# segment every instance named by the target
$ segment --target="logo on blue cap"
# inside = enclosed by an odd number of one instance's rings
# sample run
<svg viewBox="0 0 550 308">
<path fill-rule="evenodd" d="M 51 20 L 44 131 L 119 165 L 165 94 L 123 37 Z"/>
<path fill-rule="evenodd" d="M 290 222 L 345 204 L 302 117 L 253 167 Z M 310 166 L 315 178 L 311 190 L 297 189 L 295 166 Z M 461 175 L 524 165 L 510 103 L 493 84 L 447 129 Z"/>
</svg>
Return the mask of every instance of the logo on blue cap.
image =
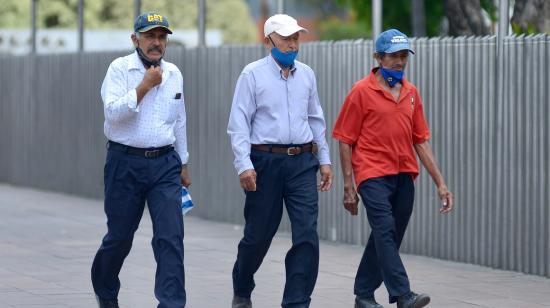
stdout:
<svg viewBox="0 0 550 308">
<path fill-rule="evenodd" d="M 170 30 L 169 25 L 168 19 L 164 16 L 159 14 L 153 13 L 144 13 L 138 16 L 134 24 L 134 32 L 145 32 L 158 27 L 164 28 L 168 32 L 166 33 L 172 34 L 171 28 Z"/>
<path fill-rule="evenodd" d="M 376 41 L 376 52 L 392 53 L 403 50 L 407 50 L 414 54 L 414 52 L 410 46 L 410 42 L 407 36 L 398 30 L 394 29 L 389 30 L 385 31 L 380 34 Z"/>
</svg>

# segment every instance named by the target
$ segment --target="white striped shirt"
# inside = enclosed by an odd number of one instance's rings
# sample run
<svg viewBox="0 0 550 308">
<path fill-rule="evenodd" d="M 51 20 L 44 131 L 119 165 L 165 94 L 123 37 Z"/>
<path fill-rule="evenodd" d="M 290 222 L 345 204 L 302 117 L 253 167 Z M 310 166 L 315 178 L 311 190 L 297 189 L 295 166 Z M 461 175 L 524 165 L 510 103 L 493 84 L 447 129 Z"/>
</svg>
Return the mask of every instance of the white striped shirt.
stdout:
<svg viewBox="0 0 550 308">
<path fill-rule="evenodd" d="M 161 60 L 162 82 L 146 93 L 138 106 L 136 88 L 141 82 L 145 74 L 145 69 L 136 52 L 127 56 L 118 58 L 112 62 L 108 69 L 101 88 L 101 95 L 104 105 L 104 113 L 105 117 L 104 128 L 105 136 L 110 140 L 129 146 L 141 148 L 160 147 L 173 144 L 183 163 L 187 164 L 188 156 L 186 134 L 186 116 L 185 112 L 182 74 L 174 64 Z"/>
</svg>

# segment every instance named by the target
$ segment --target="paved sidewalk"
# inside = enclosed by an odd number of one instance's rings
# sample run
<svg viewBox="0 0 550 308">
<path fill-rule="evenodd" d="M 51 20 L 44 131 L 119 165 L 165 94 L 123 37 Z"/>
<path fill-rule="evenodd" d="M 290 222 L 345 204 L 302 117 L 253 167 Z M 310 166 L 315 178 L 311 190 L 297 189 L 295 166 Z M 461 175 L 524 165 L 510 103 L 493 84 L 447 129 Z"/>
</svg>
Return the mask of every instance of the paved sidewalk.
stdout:
<svg viewBox="0 0 550 308">
<path fill-rule="evenodd" d="M 0 186 L 0 307 L 95 307 L 89 275 L 92 259 L 106 229 L 101 201 L 3 185 Z M 403 255 L 414 290 L 426 292 L 432 296 L 432 304 L 428 307 L 550 307 L 550 279 L 408 255 Z M 241 226 L 212 222 L 193 217 L 186 217 L 185 264 L 189 308 L 229 308 L 232 295 L 231 272 L 236 253 L 236 247 L 242 232 Z M 353 278 L 362 253 L 362 247 L 322 242 L 320 272 L 311 307 L 320 308 L 353 307 Z M 122 289 L 119 298 L 121 307 L 156 307 L 153 289 L 155 265 L 150 243 L 152 234 L 149 216 L 145 214 L 135 238 L 133 248 L 121 272 Z M 284 256 L 291 243 L 288 235 L 283 234 L 276 237 L 264 262 L 256 276 L 257 286 L 253 294 L 254 308 L 279 307 L 284 281 Z M 388 308 L 386 290 L 382 288 L 377 291 L 377 299 Z"/>
</svg>

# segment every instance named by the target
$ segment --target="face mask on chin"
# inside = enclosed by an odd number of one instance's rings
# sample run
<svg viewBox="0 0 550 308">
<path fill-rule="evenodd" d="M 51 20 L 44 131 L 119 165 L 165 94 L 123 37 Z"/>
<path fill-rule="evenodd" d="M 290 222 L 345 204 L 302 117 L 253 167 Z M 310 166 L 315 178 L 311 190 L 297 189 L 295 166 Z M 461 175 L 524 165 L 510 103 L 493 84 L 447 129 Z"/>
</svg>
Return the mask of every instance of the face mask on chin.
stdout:
<svg viewBox="0 0 550 308">
<path fill-rule="evenodd" d="M 273 41 L 269 35 L 268 37 L 274 47 L 271 49 L 271 53 L 273 57 L 282 67 L 287 68 L 291 68 L 293 65 L 298 53 L 298 51 L 293 51 L 283 52 L 275 46 L 274 42 Z"/>
<path fill-rule="evenodd" d="M 138 56 L 142 62 L 146 69 L 148 69 L 152 66 L 155 67 L 160 65 L 160 60 L 161 62 L 162 57 L 155 61 L 150 60 L 145 54 L 139 46 L 135 48 L 137 50 Z"/>
<path fill-rule="evenodd" d="M 380 71 L 384 79 L 392 89 L 397 83 L 398 83 L 402 81 L 404 75 L 404 71 L 402 70 L 395 70 L 387 69 L 381 66 L 380 67 Z"/>
</svg>

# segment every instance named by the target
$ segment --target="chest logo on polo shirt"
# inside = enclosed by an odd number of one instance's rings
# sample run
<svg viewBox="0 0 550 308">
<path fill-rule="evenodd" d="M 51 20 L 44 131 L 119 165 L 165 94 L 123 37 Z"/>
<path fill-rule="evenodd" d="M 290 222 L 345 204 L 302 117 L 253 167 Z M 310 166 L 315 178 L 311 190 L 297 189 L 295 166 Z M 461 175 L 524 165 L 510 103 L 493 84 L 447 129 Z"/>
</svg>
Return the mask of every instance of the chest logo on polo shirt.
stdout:
<svg viewBox="0 0 550 308">
<path fill-rule="evenodd" d="M 414 98 L 415 97 L 411 96 L 411 111 L 414 112 L 414 104 L 415 106 Z"/>
</svg>

